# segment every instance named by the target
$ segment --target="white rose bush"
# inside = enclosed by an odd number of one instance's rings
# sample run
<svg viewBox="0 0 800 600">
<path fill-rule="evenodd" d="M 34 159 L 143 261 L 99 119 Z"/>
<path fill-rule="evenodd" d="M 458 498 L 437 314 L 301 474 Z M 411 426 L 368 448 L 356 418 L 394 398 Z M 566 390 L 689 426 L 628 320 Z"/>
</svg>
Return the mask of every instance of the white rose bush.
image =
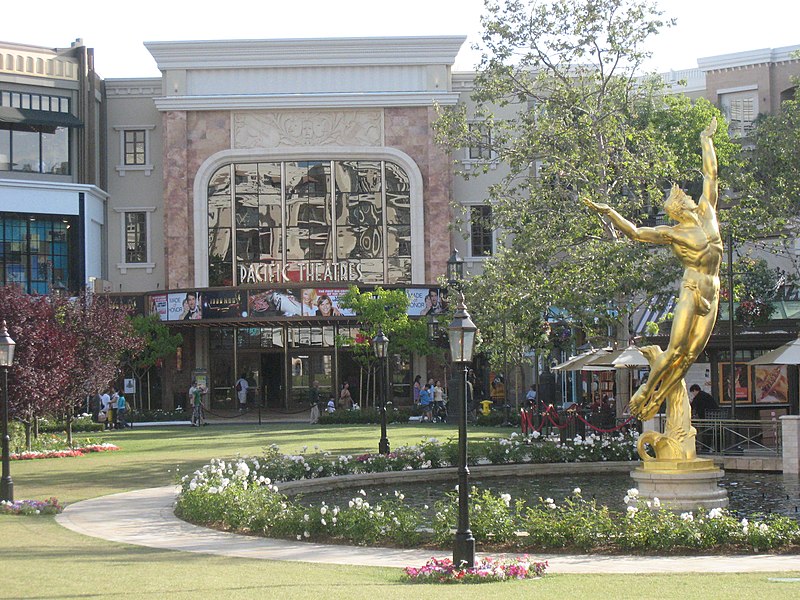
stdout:
<svg viewBox="0 0 800 600">
<path fill-rule="evenodd" d="M 456 490 L 435 503 L 432 517 L 407 503 L 401 490 L 381 495 L 358 489 L 346 503 L 305 505 L 300 497 L 289 497 L 280 491 L 282 482 L 349 474 L 438 468 L 454 464 L 454 443 L 429 439 L 416 446 L 403 447 L 388 455 L 338 456 L 325 452 L 284 456 L 274 445 L 258 457 L 240 457 L 230 460 L 216 459 L 182 479 L 175 514 L 189 522 L 244 533 L 302 541 L 328 541 L 365 545 L 450 547 L 459 509 Z M 480 550 L 669 553 L 708 551 L 740 552 L 797 551 L 800 546 L 800 523 L 786 516 L 753 514 L 744 520 L 724 508 L 685 514 L 667 511 L 658 499 L 644 500 L 634 488 L 625 495 L 625 510 L 616 512 L 583 497 L 579 487 L 562 500 L 542 497 L 531 505 L 506 493 L 472 488 L 470 504 L 471 529 Z M 499 463 L 537 459 L 553 463 L 558 456 L 562 461 L 619 460 L 636 440 L 575 440 L 569 445 L 556 441 L 530 440 L 514 435 L 509 438 L 484 441 L 470 459 L 485 462 L 492 456 Z"/>
</svg>

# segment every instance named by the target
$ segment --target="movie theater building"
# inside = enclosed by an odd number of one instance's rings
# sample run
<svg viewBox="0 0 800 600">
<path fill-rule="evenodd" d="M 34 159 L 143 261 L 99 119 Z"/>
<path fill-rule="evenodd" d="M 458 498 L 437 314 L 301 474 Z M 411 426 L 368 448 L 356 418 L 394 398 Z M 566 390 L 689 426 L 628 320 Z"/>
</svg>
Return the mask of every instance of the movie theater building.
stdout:
<svg viewBox="0 0 800 600">
<path fill-rule="evenodd" d="M 233 405 L 235 380 L 244 372 L 251 384 L 250 403 L 288 409 L 307 399 L 308 387 L 316 380 L 325 394 L 347 381 L 361 386 L 358 368 L 347 349 L 337 348 L 336 336 L 353 334 L 357 318 L 337 305 L 340 297 L 352 283 L 364 290 L 379 286 L 406 289 L 411 301 L 410 315 L 419 315 L 429 290 L 445 271 L 450 249 L 454 176 L 450 157 L 435 144 L 432 129 L 437 105 L 454 105 L 459 97 L 451 88 L 451 67 L 465 37 L 437 37 L 178 42 L 145 43 L 163 76 L 155 79 L 107 79 L 109 171 L 108 227 L 120 235 L 119 244 L 109 244 L 108 277 L 115 292 L 143 295 L 146 312 L 154 312 L 183 336 L 183 347 L 163 372 L 163 406 L 183 403 L 193 376 L 208 378 L 212 406 Z M 393 361 L 394 394 L 405 397 L 414 374 L 426 374 L 425 357 L 396 356 Z"/>
</svg>

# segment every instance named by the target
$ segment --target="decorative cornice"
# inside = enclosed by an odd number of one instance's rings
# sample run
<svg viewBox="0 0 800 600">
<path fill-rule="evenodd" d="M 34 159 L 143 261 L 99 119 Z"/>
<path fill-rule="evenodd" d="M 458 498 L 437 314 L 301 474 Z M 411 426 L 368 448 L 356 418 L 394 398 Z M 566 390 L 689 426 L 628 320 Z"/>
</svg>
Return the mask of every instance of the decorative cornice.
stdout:
<svg viewBox="0 0 800 600">
<path fill-rule="evenodd" d="M 287 39 L 277 40 L 221 40 L 145 42 L 145 46 L 155 59 L 160 70 L 181 69 L 207 69 L 257 67 L 341 66 L 367 65 L 428 65 L 439 64 L 452 65 L 459 50 L 466 40 L 466 36 L 432 36 L 426 37 L 336 38 Z"/>
<path fill-rule="evenodd" d="M 30 180 L 0 179 L 0 187 L 12 189 L 14 188 L 33 189 L 68 192 L 82 192 L 91 194 L 102 199 L 107 199 L 109 194 L 97 186 L 85 184 L 46 182 L 42 181 Z"/>
<path fill-rule="evenodd" d="M 796 60 L 792 55 L 800 50 L 800 45 L 793 45 L 774 49 L 766 48 L 736 53 L 708 57 L 698 58 L 698 67 L 704 71 L 710 71 L 734 68 L 748 67 Z"/>
<path fill-rule="evenodd" d="M 130 79 L 109 79 L 105 80 L 106 88 L 106 93 L 108 97 L 145 97 L 152 98 L 163 94 L 162 83 L 162 78 L 132 78 Z"/>
<path fill-rule="evenodd" d="M 459 94 L 447 92 L 368 92 L 361 93 L 289 94 L 233 96 L 175 96 L 154 98 L 156 107 L 159 111 L 239 110 L 277 109 L 344 108 L 363 108 L 404 107 L 442 105 L 456 105 Z"/>
</svg>

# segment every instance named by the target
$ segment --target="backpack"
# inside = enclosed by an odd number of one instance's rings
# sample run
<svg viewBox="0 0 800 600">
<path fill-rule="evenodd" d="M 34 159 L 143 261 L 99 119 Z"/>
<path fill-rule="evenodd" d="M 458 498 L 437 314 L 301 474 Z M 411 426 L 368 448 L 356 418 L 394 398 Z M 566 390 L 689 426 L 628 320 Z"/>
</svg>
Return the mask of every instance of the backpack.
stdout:
<svg viewBox="0 0 800 600">
<path fill-rule="evenodd" d="M 242 388 L 241 381 L 238 381 L 235 388 L 237 392 L 243 391 L 242 390 Z"/>
</svg>

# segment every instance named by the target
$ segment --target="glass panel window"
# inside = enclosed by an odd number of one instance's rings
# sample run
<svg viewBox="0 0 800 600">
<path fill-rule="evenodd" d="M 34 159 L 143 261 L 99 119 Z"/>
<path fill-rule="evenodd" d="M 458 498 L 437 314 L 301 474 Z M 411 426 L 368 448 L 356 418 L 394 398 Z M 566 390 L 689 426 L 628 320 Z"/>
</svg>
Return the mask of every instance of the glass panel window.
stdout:
<svg viewBox="0 0 800 600">
<path fill-rule="evenodd" d="M 11 131 L 0 129 L 0 171 L 6 171 L 11 169 Z"/>
<path fill-rule="evenodd" d="M 125 262 L 129 264 L 142 263 L 148 263 L 147 248 L 147 216 L 146 212 L 124 212 L 125 224 Z"/>
<path fill-rule="evenodd" d="M 282 273 L 291 279 L 295 274 L 331 272 L 329 263 L 358 260 L 364 283 L 409 283 L 411 271 L 411 215 L 409 178 L 401 167 L 393 163 L 372 160 L 310 161 L 238 163 L 221 167 L 208 181 L 209 278 L 211 285 L 232 285 L 242 273 L 265 273 L 251 269 L 253 262 L 270 267 L 269 273 Z"/>
<path fill-rule="evenodd" d="M 491 222 L 491 206 L 473 206 L 470 210 L 471 224 L 470 222 L 471 250 L 471 256 L 475 257 L 488 256 L 492 256 L 494 248 L 493 233 Z"/>
<path fill-rule="evenodd" d="M 74 241 L 70 236 L 71 219 L 57 217 L 11 216 L 0 219 L 0 285 L 19 284 L 25 292 L 45 294 L 52 290 L 64 290 L 71 288 L 70 271 L 70 248 Z"/>
<path fill-rule="evenodd" d="M 13 170 L 27 172 L 40 172 L 40 134 L 36 132 L 22 131 L 12 131 L 12 145 L 13 157 L 12 162 Z"/>
<path fill-rule="evenodd" d="M 492 142 L 491 135 L 491 131 L 488 125 L 481 123 L 469 123 L 470 140 L 473 142 L 469 149 L 468 155 L 469 159 L 478 160 L 488 160 L 492 158 L 491 144 Z"/>
<path fill-rule="evenodd" d="M 124 133 L 124 165 L 146 165 L 146 130 L 126 130 Z"/>
<path fill-rule="evenodd" d="M 69 132 L 68 128 L 62 127 L 57 127 L 54 133 L 41 133 L 42 149 L 42 162 L 43 172 L 47 173 L 67 175 L 70 174 L 69 151 Z"/>
</svg>

